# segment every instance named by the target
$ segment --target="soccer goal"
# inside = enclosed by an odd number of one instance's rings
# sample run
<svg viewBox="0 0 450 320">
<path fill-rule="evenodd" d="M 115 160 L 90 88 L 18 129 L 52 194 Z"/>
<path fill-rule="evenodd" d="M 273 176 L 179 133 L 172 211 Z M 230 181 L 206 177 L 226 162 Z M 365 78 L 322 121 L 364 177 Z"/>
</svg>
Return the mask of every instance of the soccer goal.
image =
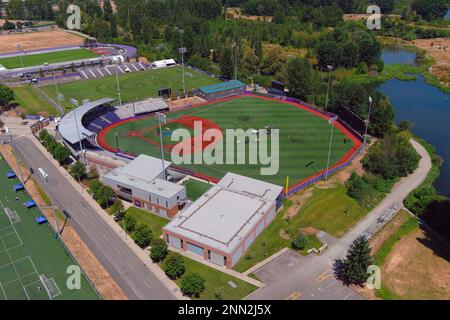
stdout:
<svg viewBox="0 0 450 320">
<path fill-rule="evenodd" d="M 47 293 L 50 299 L 53 300 L 53 299 L 61 294 L 61 292 L 58 286 L 53 278 L 48 278 L 44 275 L 40 275 L 39 277 L 41 282 Z"/>
</svg>

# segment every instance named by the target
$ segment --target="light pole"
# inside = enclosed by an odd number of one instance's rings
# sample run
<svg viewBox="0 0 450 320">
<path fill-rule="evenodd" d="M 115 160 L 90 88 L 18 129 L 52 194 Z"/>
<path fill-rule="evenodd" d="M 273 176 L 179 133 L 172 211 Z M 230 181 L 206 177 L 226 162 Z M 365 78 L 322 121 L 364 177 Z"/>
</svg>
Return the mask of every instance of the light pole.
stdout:
<svg viewBox="0 0 450 320">
<path fill-rule="evenodd" d="M 167 180 L 166 175 L 165 169 L 165 165 L 163 145 L 162 127 L 162 123 L 166 123 L 167 119 L 165 114 L 159 112 L 154 115 L 157 117 L 159 125 L 160 139 L 161 155 L 163 174 L 164 180 Z"/>
<path fill-rule="evenodd" d="M 331 71 L 333 70 L 333 66 L 329 65 L 327 65 L 328 71 L 329 71 L 329 75 L 327 91 L 326 102 L 325 106 L 325 110 L 329 109 L 328 108 L 329 99 L 329 95 L 331 79 Z"/>
<path fill-rule="evenodd" d="M 82 162 L 86 165 L 86 162 L 84 156 L 84 152 L 81 138 L 78 124 L 77 119 L 76 108 L 78 108 L 79 104 L 77 100 L 75 99 L 70 99 L 71 103 L 75 106 L 75 109 L 73 111 L 74 119 L 76 127 L 77 134 L 79 142 L 79 144 L 81 155 Z"/>
<path fill-rule="evenodd" d="M 210 60 L 213 61 L 214 57 L 214 53 L 215 49 L 210 49 Z"/>
<path fill-rule="evenodd" d="M 237 45 L 236 41 L 233 41 L 234 55 L 234 80 L 237 80 Z"/>
<path fill-rule="evenodd" d="M 325 180 L 328 180 L 330 163 L 332 146 L 333 132 L 334 126 L 334 122 L 338 120 L 338 119 L 337 115 L 336 117 L 329 119 L 328 122 L 331 126 L 331 131 L 329 147 L 328 158 L 327 164 L 326 175 Z"/>
<path fill-rule="evenodd" d="M 187 49 L 186 47 L 183 47 L 179 48 L 179 53 L 181 54 L 182 66 L 182 81 L 183 93 L 184 97 L 186 97 L 186 93 L 185 76 L 184 59 L 184 55 L 187 51 Z"/>
<path fill-rule="evenodd" d="M 364 145 L 363 150 L 365 151 L 367 144 L 367 136 L 368 128 L 370 120 L 370 117 L 372 105 L 373 100 L 371 96 L 369 96 L 369 104 L 368 117 L 366 121 L 366 125 L 364 137 Z"/>
<path fill-rule="evenodd" d="M 21 61 L 23 76 L 24 75 L 26 83 L 28 81 L 25 71 L 23 59 L 21 52 L 20 54 L 21 48 L 21 44 L 19 43 L 18 42 L 17 47 L 19 52 L 19 56 Z"/>
<path fill-rule="evenodd" d="M 115 70 L 117 86 L 117 93 L 119 101 L 119 106 L 122 106 L 122 102 L 120 89 L 120 85 L 118 73 L 118 68 L 120 63 L 117 63 L 116 66 Z"/>
</svg>

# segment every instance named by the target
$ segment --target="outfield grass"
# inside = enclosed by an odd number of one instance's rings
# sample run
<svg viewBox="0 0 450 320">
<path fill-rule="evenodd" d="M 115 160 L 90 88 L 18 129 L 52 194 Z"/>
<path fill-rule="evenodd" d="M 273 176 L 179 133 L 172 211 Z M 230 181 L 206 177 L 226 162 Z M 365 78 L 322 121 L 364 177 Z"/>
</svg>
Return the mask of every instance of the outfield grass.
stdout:
<svg viewBox="0 0 450 320">
<path fill-rule="evenodd" d="M 299 231 L 300 228 L 305 228 L 311 226 L 336 236 L 340 236 L 352 227 L 366 212 L 357 202 L 346 194 L 345 186 L 339 185 L 329 189 L 314 189 L 311 197 L 307 199 L 296 215 L 287 219 L 284 217 L 287 210 L 293 204 L 292 201 L 287 201 L 282 209 L 271 223 L 252 244 L 246 253 L 234 267 L 236 271 L 242 272 L 277 252 L 286 247 L 290 247 L 292 240 Z M 322 245 L 316 237 L 309 237 L 307 248 L 301 253 L 305 254 L 308 249 Z M 281 230 L 285 234 L 289 235 L 290 239 L 280 236 Z"/>
<path fill-rule="evenodd" d="M 13 186 L 19 182 L 18 178 L 7 180 L 6 173 L 11 170 L 3 159 L 0 163 L 0 192 L 1 196 L 0 217 L 0 236 L 2 240 L 0 244 L 0 282 L 3 290 L 0 290 L 0 300 L 7 298 L 13 300 L 26 300 L 27 296 L 23 288 L 26 288 L 29 298 L 34 299 L 49 299 L 43 285 L 39 280 L 39 275 L 44 275 L 48 278 L 53 278 L 62 293 L 53 299 L 60 300 L 66 300 L 99 299 L 96 293 L 89 285 L 86 278 L 81 276 L 81 290 L 69 290 L 66 285 L 68 275 L 66 271 L 68 267 L 77 264 L 65 249 L 60 241 L 54 238 L 54 233 L 49 225 L 39 225 L 33 220 L 42 213 L 36 208 L 27 209 L 23 206 L 23 202 L 30 200 L 30 196 L 25 192 L 14 193 Z M 11 226 L 3 207 L 16 211 L 21 221 L 14 225 L 21 240 L 22 244 Z"/>
<path fill-rule="evenodd" d="M 98 55 L 91 51 L 87 49 L 73 49 L 75 50 L 70 50 L 51 52 L 36 54 L 26 54 L 22 56 L 23 62 L 24 67 L 27 67 L 43 65 L 46 63 L 54 63 L 79 60 L 93 58 L 97 57 Z M 5 68 L 10 69 L 22 68 L 20 56 L 14 56 L 16 57 L 0 58 L 0 65 L 3 65 Z"/>
<path fill-rule="evenodd" d="M 187 196 L 188 198 L 194 201 L 196 200 L 212 187 L 213 185 L 203 182 L 196 180 L 192 179 L 187 181 L 183 184 L 186 188 Z"/>
<path fill-rule="evenodd" d="M 198 274 L 205 279 L 205 290 L 199 298 L 194 298 L 192 299 L 211 300 L 216 300 L 216 293 L 220 292 L 220 293 L 224 300 L 239 300 L 244 298 L 256 289 L 255 286 L 244 281 L 234 277 L 198 262 L 183 256 L 183 258 L 186 270 L 184 275 L 175 281 L 179 287 L 183 278 L 187 274 L 193 272 Z M 236 288 L 232 288 L 228 283 L 228 281 L 234 282 L 237 286 Z"/>
<path fill-rule="evenodd" d="M 14 91 L 15 97 L 15 102 L 19 104 L 20 109 L 27 114 L 40 114 L 45 116 L 52 115 L 58 115 L 59 113 L 57 109 L 53 106 L 43 97 L 42 97 L 38 91 L 29 86 L 25 86 L 21 87 L 14 87 L 10 88 Z"/>
<path fill-rule="evenodd" d="M 133 216 L 136 220 L 138 224 L 144 224 L 148 226 L 152 232 L 153 238 L 159 238 L 162 234 L 162 228 L 170 221 L 167 219 L 165 219 L 152 213 L 145 211 L 135 207 L 131 207 L 126 210 L 126 214 Z M 122 227 L 122 223 L 118 224 Z"/>
<path fill-rule="evenodd" d="M 276 101 L 269 101 L 253 97 L 243 97 L 236 99 L 195 108 L 181 110 L 168 114 L 168 119 L 174 119 L 184 115 L 195 115 L 215 122 L 223 130 L 241 128 L 245 130 L 252 129 L 263 129 L 269 125 L 279 130 L 279 171 L 274 175 L 262 175 L 260 170 L 263 166 L 259 164 L 248 164 L 248 152 L 249 146 L 245 146 L 246 150 L 247 164 L 214 164 L 210 165 L 196 164 L 181 164 L 185 168 L 221 179 L 228 171 L 262 180 L 279 185 L 284 185 L 286 176 L 290 176 L 290 185 L 316 174 L 312 167 L 304 167 L 309 162 L 314 160 L 314 167 L 317 171 L 323 170 L 327 167 L 327 162 L 330 134 L 330 126 L 326 120 L 295 106 Z M 155 119 L 151 117 L 125 123 L 109 131 L 105 138 L 105 142 L 111 146 L 116 146 L 115 139 L 117 133 L 121 150 L 135 154 L 145 154 L 156 157 L 160 157 L 160 150 L 157 146 L 139 138 L 128 136 L 128 132 L 142 130 L 156 125 Z M 331 156 L 331 163 L 336 163 L 353 147 L 353 143 L 339 130 L 334 130 L 333 145 Z M 166 151 L 167 159 L 171 158 L 170 151 Z M 277 160 L 278 153 L 274 153 L 274 160 Z"/>
<path fill-rule="evenodd" d="M 174 67 L 168 68 L 124 74 L 120 76 L 121 97 L 123 102 L 141 100 L 148 97 L 158 97 L 158 89 L 167 88 L 172 88 L 172 92 L 182 92 L 181 75 L 181 67 Z M 72 107 L 69 101 L 72 97 L 82 102 L 85 99 L 95 100 L 107 97 L 113 98 L 117 98 L 117 85 L 115 76 L 106 77 L 62 84 L 59 87 L 60 92 L 64 95 L 65 99 L 62 104 L 66 109 L 71 109 Z M 188 91 L 203 86 L 218 83 L 221 81 L 192 70 L 188 70 L 186 78 L 186 87 Z M 42 87 L 43 91 L 53 99 L 56 99 L 56 93 L 53 85 Z"/>
</svg>

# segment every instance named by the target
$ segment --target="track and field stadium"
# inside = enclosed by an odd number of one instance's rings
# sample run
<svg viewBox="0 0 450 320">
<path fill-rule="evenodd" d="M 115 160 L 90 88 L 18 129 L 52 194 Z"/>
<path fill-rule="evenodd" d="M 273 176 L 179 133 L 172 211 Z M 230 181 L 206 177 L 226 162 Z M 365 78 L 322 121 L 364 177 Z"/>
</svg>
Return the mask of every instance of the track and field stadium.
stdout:
<svg viewBox="0 0 450 320">
<path fill-rule="evenodd" d="M 205 177 L 212 181 L 216 181 L 223 177 L 228 171 L 279 185 L 285 185 L 286 177 L 289 177 L 289 187 L 293 189 L 306 181 L 323 173 L 327 166 L 330 138 L 331 126 L 328 121 L 329 117 L 308 107 L 295 103 L 272 98 L 249 95 L 244 95 L 215 101 L 167 113 L 167 122 L 163 127 L 163 135 L 165 146 L 166 159 L 170 160 L 172 146 L 169 132 L 181 127 L 193 132 L 192 124 L 194 120 L 203 122 L 205 128 L 236 129 L 248 130 L 253 129 L 257 130 L 266 128 L 279 129 L 279 172 L 274 175 L 261 175 L 260 168 L 268 166 L 245 164 L 215 164 L 211 165 L 199 164 L 182 164 L 181 168 L 192 172 L 201 177 Z M 97 139 L 98 144 L 104 149 L 114 152 L 121 152 L 134 155 L 145 154 L 156 157 L 160 157 L 159 132 L 157 120 L 152 116 L 126 119 L 110 125 L 99 132 Z M 334 130 L 330 161 L 330 168 L 336 168 L 350 159 L 359 149 L 362 143 L 360 138 L 355 135 L 338 121 L 333 124 L 339 130 Z"/>
</svg>

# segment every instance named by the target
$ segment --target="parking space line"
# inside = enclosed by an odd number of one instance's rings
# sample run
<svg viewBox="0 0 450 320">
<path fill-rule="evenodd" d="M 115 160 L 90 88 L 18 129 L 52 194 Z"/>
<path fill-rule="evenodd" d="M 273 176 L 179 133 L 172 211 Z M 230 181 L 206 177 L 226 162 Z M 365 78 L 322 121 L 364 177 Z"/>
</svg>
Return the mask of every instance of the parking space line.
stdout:
<svg viewBox="0 0 450 320">
<path fill-rule="evenodd" d="M 327 289 L 331 287 L 332 286 L 333 286 L 338 283 L 338 280 L 334 280 L 334 281 L 327 285 L 326 288 Z"/>
<path fill-rule="evenodd" d="M 111 76 L 112 74 L 108 68 L 106 66 L 104 69 L 106 73 L 109 73 L 107 74 Z"/>
<path fill-rule="evenodd" d="M 286 300 L 297 300 L 301 297 L 301 293 L 296 291 L 297 292 L 294 292 L 285 299 Z"/>
<path fill-rule="evenodd" d="M 90 72 L 93 77 L 94 78 L 98 77 L 97 76 L 91 69 L 87 70 Z"/>
<path fill-rule="evenodd" d="M 122 74 L 126 72 L 123 70 L 122 70 L 121 66 L 117 66 L 117 67 Z"/>
<path fill-rule="evenodd" d="M 316 278 L 316 282 L 319 283 L 320 283 L 325 280 L 332 276 L 333 275 L 329 272 L 332 270 L 329 269 L 323 273 Z"/>
<path fill-rule="evenodd" d="M 89 78 L 83 70 L 79 70 L 79 71 L 84 78 L 88 79 Z"/>
<path fill-rule="evenodd" d="M 349 293 L 349 294 L 345 296 L 343 300 L 347 300 L 349 297 L 353 295 L 353 292 Z"/>
</svg>

